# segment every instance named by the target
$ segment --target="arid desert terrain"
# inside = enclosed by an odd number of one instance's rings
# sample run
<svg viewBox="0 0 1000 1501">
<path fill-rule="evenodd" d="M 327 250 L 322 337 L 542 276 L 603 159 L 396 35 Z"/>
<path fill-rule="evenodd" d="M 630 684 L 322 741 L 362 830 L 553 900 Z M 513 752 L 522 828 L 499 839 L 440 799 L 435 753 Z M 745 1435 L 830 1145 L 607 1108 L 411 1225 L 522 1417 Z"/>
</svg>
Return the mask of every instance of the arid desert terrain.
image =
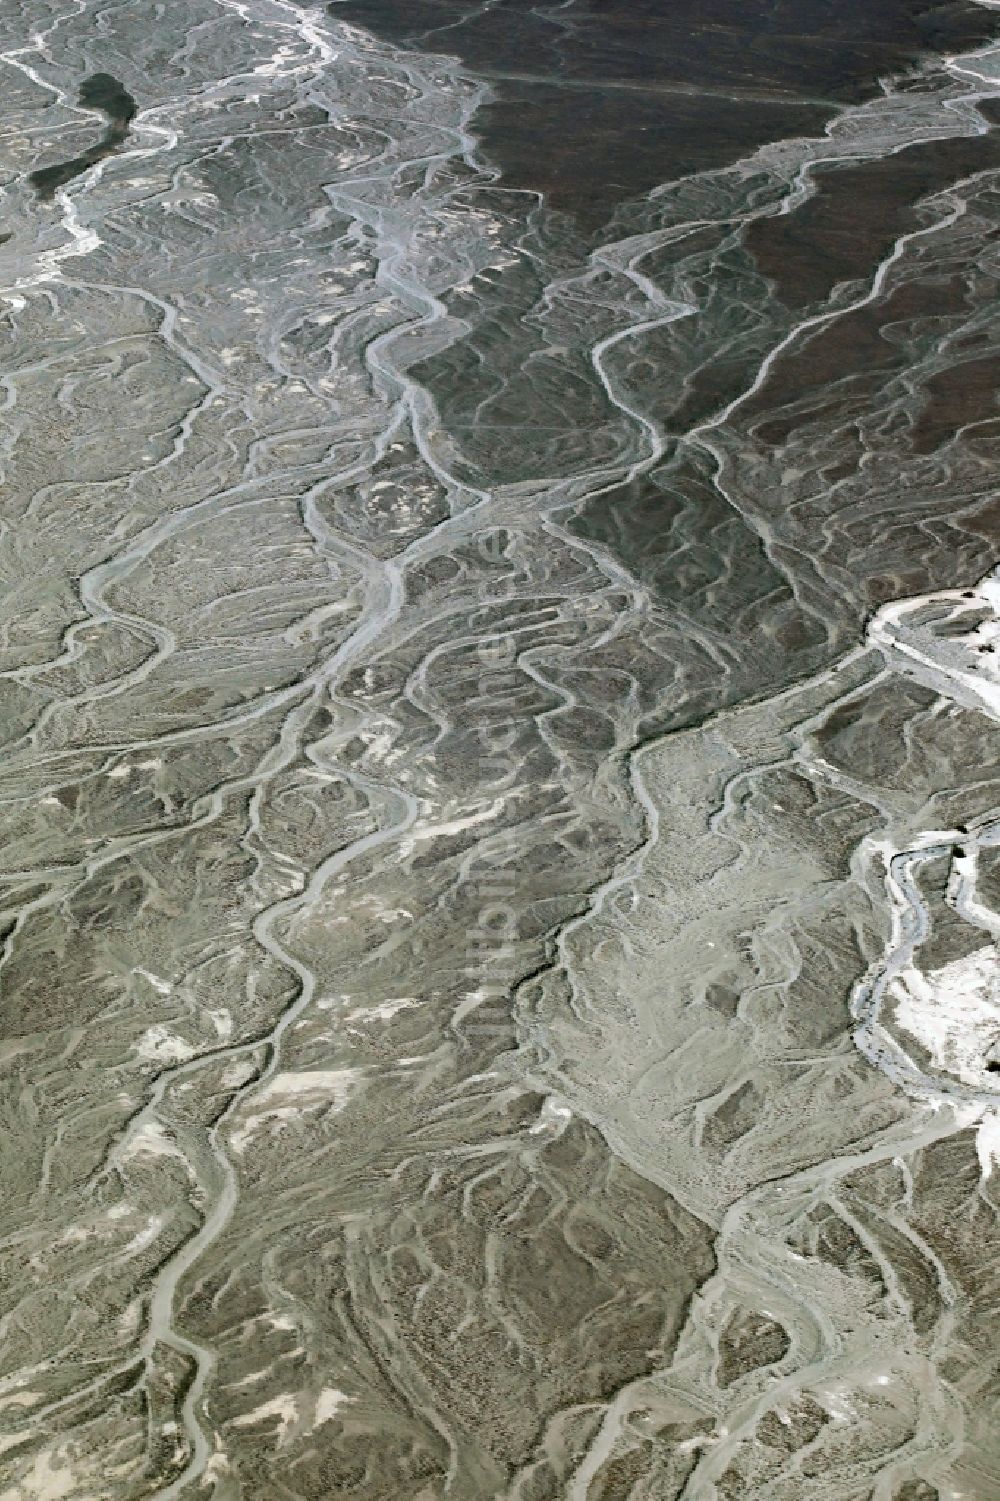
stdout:
<svg viewBox="0 0 1000 1501">
<path fill-rule="evenodd" d="M 962 0 L 676 0 L 343 0 L 12 0 L 0 9 L 0 1165 L 0 1501 L 1000 1501 L 1000 320 L 1000 13 Z"/>
</svg>

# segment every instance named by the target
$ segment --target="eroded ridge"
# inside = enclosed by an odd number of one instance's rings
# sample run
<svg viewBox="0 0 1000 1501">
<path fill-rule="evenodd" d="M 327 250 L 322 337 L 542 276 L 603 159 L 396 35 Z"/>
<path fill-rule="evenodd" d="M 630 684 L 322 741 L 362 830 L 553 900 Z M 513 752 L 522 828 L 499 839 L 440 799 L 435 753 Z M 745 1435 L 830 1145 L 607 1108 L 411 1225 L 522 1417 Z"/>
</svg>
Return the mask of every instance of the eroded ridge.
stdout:
<svg viewBox="0 0 1000 1501">
<path fill-rule="evenodd" d="M 0 56 L 11 120 L 3 201 L 3 635 L 0 639 L 4 1165 L 0 1501 L 89 1498 L 622 1501 L 988 1498 L 1000 1475 L 993 1429 L 994 1053 L 996 888 L 994 354 L 995 54 L 940 60 L 834 114 L 824 134 L 772 142 L 734 164 L 686 173 L 623 205 L 599 242 L 532 192 L 508 188 L 474 135 L 488 86 L 444 54 L 401 51 L 319 9 L 273 0 L 191 0 L 168 10 L 75 3 L 0 17 Z M 92 149 L 95 74 L 138 105 L 114 148 L 41 196 L 30 178 Z"/>
</svg>

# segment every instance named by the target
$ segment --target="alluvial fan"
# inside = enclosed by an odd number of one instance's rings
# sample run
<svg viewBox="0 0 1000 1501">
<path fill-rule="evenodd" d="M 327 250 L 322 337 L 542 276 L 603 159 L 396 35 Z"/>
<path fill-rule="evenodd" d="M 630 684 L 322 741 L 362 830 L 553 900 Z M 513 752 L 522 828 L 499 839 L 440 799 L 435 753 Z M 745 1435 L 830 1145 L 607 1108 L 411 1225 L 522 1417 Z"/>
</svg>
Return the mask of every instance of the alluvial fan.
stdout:
<svg viewBox="0 0 1000 1501">
<path fill-rule="evenodd" d="M 999 499 L 1000 18 L 984 4 L 571 0 L 351 0 L 325 7 L 282 0 L 23 0 L 1 13 L 0 382 L 0 733 L 0 1161 L 0 1501 L 998 1501 L 1000 1230 L 1000 504 Z"/>
</svg>

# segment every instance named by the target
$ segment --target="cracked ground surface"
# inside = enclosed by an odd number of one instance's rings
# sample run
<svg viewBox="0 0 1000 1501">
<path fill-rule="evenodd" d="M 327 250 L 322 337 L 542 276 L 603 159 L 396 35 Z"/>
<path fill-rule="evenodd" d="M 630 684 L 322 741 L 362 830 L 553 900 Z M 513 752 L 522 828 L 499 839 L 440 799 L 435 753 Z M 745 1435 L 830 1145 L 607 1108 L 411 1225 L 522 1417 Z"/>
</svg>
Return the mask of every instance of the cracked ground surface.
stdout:
<svg viewBox="0 0 1000 1501">
<path fill-rule="evenodd" d="M 829 6 L 542 4 L 361 0 L 320 8 L 278 0 L 31 0 L 0 15 L 4 116 L 0 148 L 0 1010 L 0 1501 L 1000 1501 L 1000 1224 L 1000 583 L 998 561 L 1000 52 L 991 8 L 886 0 L 855 15 Z"/>
</svg>

